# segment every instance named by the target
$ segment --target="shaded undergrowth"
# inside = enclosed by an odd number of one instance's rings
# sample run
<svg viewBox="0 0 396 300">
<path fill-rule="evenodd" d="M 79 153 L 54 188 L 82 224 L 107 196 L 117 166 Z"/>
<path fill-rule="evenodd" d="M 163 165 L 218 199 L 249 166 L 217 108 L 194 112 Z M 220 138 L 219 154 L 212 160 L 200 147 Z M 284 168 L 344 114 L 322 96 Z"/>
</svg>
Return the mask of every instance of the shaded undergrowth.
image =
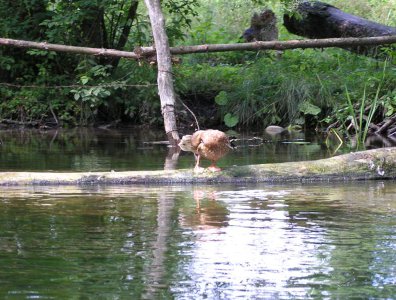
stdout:
<svg viewBox="0 0 396 300">
<path fill-rule="evenodd" d="M 293 50 L 284 52 L 280 54 L 275 52 L 262 52 L 254 54 L 242 64 L 227 64 L 219 62 L 211 65 L 203 63 L 195 65 L 179 67 L 178 72 L 178 92 L 186 97 L 193 95 L 198 102 L 202 99 L 212 99 L 216 104 L 218 121 L 223 122 L 230 127 L 248 128 L 253 127 L 263 127 L 274 124 L 284 126 L 292 124 L 308 127 L 319 127 L 324 128 L 338 120 L 345 120 L 351 117 L 350 106 L 361 102 L 362 91 L 365 91 L 365 106 L 370 106 L 374 100 L 378 108 L 376 113 L 381 113 L 384 117 L 392 113 L 396 107 L 396 77 L 395 66 L 391 64 L 384 66 L 383 62 L 349 53 L 343 50 L 334 49 L 324 50 Z M 378 84 L 381 80 L 381 87 L 378 91 Z M 345 92 L 345 86 L 348 86 L 348 93 Z M 230 116 L 234 118 L 230 123 Z M 356 109 L 357 114 L 359 109 L 358 105 Z"/>
</svg>

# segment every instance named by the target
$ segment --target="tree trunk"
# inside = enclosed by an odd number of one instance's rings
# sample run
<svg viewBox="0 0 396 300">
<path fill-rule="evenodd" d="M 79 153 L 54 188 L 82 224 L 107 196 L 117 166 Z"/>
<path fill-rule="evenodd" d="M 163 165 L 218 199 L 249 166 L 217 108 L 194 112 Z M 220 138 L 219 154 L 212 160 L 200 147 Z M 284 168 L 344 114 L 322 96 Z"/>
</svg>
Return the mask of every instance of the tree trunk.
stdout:
<svg viewBox="0 0 396 300">
<path fill-rule="evenodd" d="M 114 184 L 155 184 L 159 185 L 178 184 L 193 184 L 200 183 L 204 184 L 223 183 L 244 184 L 242 183 L 275 182 L 283 183 L 294 182 L 320 182 L 362 180 L 377 180 L 396 179 L 396 147 L 391 148 L 384 148 L 352 153 L 314 161 L 305 161 L 284 163 L 238 166 L 229 167 L 220 172 L 213 173 L 208 171 L 198 174 L 194 174 L 193 169 L 175 170 L 143 171 L 109 172 L 46 173 L 42 172 L 0 172 L 0 186 L 14 185 L 94 185 L 101 184 L 105 185 Z"/>
<path fill-rule="evenodd" d="M 361 37 L 388 36 L 396 35 L 396 27 L 392 27 L 370 21 L 357 16 L 346 13 L 335 7 L 325 3 L 319 2 L 303 2 L 299 4 L 297 9 L 298 15 L 284 15 L 284 24 L 288 31 L 294 34 L 310 38 L 320 39 L 329 38 Z M 377 47 L 363 46 L 356 47 L 342 47 L 356 53 L 368 55 L 377 55 Z"/>
<path fill-rule="evenodd" d="M 129 34 L 131 30 L 134 19 L 135 20 L 137 12 L 138 4 L 139 4 L 138 0 L 134 0 L 130 5 L 127 16 L 118 41 L 116 45 L 116 49 L 123 49 L 125 46 L 128 40 Z M 114 68 L 118 66 L 120 59 L 120 57 L 115 57 L 117 58 L 113 59 L 111 63 Z"/>
<path fill-rule="evenodd" d="M 172 67 L 171 54 L 168 39 L 165 28 L 165 20 L 161 10 L 160 1 L 158 0 L 144 0 L 148 10 L 153 34 L 157 58 L 158 74 L 157 80 L 163 118 L 164 118 L 164 124 L 166 133 L 171 145 L 176 147 L 180 138 L 177 129 L 175 111 L 175 100 L 176 98 L 173 85 Z"/>
</svg>

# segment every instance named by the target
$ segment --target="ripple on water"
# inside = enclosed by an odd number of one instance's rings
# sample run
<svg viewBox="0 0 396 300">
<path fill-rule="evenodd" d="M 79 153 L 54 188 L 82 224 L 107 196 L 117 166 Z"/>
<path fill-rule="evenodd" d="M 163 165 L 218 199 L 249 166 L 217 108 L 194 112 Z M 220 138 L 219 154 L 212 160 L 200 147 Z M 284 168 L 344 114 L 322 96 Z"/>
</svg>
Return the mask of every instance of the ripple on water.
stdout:
<svg viewBox="0 0 396 300">
<path fill-rule="evenodd" d="M 94 187 L 83 189 L 67 188 L 58 193 L 55 188 L 3 192 L 0 197 L 0 282 L 0 297 L 12 293 L 20 297 L 58 298 L 67 294 L 76 299 L 95 295 L 110 298 L 242 299 L 338 298 L 343 299 L 354 296 L 362 298 L 391 298 L 395 294 L 396 218 L 394 214 L 396 185 L 353 185 L 333 186 L 291 186 L 221 187 L 217 186 L 203 187 Z"/>
</svg>

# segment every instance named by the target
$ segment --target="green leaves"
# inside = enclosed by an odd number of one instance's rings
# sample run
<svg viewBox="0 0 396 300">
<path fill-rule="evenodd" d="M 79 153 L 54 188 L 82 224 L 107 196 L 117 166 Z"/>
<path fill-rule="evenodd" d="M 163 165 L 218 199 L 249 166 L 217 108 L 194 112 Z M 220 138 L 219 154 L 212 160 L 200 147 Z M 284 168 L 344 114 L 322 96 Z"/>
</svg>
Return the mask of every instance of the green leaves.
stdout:
<svg viewBox="0 0 396 300">
<path fill-rule="evenodd" d="M 83 85 L 87 84 L 90 79 L 88 76 L 82 76 L 80 79 Z"/>
<path fill-rule="evenodd" d="M 306 115 L 311 115 L 316 116 L 320 114 L 321 110 L 321 108 L 315 105 L 308 102 L 308 101 L 304 101 L 306 102 L 301 103 L 299 108 L 300 112 L 301 112 Z"/>
<path fill-rule="evenodd" d="M 111 92 L 107 88 L 99 86 L 95 86 L 97 87 L 84 88 L 80 88 L 71 90 L 71 91 L 74 95 L 73 96 L 76 101 L 80 100 L 84 102 L 89 102 L 91 107 L 99 106 L 102 102 L 103 104 L 103 99 L 106 98 L 111 95 Z"/>
<path fill-rule="evenodd" d="M 218 105 L 223 106 L 227 104 L 228 103 L 228 99 L 227 94 L 225 91 L 221 91 L 215 98 L 215 101 Z"/>
<path fill-rule="evenodd" d="M 165 10 L 172 16 L 167 19 L 167 28 L 168 38 L 172 44 L 176 39 L 184 39 L 185 35 L 185 29 L 190 28 L 194 17 L 198 16 L 197 7 L 199 6 L 199 2 L 195 0 L 168 0 L 166 1 L 162 1 Z"/>
<path fill-rule="evenodd" d="M 224 122 L 227 127 L 231 128 L 237 125 L 239 121 L 239 117 L 228 112 L 224 116 Z M 215 102 L 220 106 L 224 106 L 228 104 L 229 101 L 228 98 L 227 92 L 223 91 L 221 91 L 215 98 Z"/>
<path fill-rule="evenodd" d="M 232 127 L 236 126 L 238 124 L 239 120 L 238 116 L 232 115 L 231 113 L 227 113 L 224 117 L 224 122 L 226 126 L 231 128 Z"/>
</svg>

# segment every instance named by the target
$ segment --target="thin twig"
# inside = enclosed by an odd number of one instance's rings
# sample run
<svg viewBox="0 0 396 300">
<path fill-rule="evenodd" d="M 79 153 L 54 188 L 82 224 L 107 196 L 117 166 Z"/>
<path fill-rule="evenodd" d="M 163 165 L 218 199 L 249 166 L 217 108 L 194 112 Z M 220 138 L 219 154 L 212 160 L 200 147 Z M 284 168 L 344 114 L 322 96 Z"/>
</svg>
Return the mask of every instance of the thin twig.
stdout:
<svg viewBox="0 0 396 300">
<path fill-rule="evenodd" d="M 55 121 L 58 126 L 59 124 L 59 122 L 57 117 L 52 107 L 52 105 L 49 105 L 49 109 L 51 113 L 52 114 Z"/>
<path fill-rule="evenodd" d="M 197 126 L 197 130 L 200 130 L 200 127 L 197 119 L 196 116 L 192 110 L 182 101 L 180 97 L 177 97 L 177 101 L 178 99 L 184 107 L 189 111 L 195 120 Z"/>
</svg>

